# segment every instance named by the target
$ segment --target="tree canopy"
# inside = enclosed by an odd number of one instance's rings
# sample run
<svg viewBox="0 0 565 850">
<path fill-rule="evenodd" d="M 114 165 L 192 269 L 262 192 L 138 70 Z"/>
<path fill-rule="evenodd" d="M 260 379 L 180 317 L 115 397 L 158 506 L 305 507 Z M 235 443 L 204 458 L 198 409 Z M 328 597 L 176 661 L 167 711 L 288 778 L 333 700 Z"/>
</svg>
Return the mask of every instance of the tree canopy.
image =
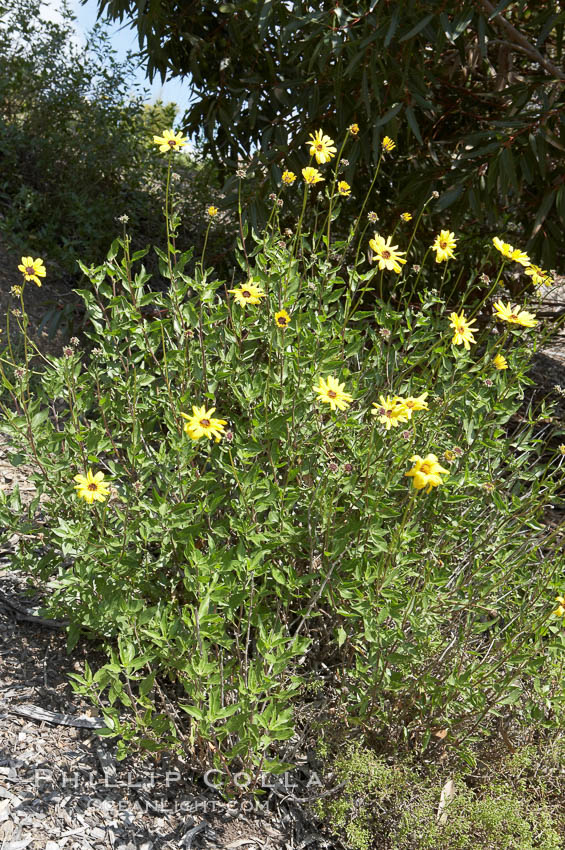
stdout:
<svg viewBox="0 0 565 850">
<path fill-rule="evenodd" d="M 562 62 L 565 12 L 560 4 L 539 0 L 494 3 L 489 0 L 467 0 L 456 5 L 430 0 L 356 0 L 346 5 L 336 0 L 314 3 L 252 0 L 218 3 L 207 0 L 98 0 L 99 14 L 132 22 L 137 28 L 141 52 L 151 77 L 189 76 L 194 98 L 183 120 L 184 132 L 204 135 L 208 153 L 226 170 L 249 158 L 269 167 L 275 180 L 303 147 L 309 132 L 321 128 L 335 137 L 343 136 L 348 125 L 356 121 L 362 129 L 349 157 L 351 180 L 362 181 L 374 165 L 383 135 L 394 136 L 405 165 L 400 182 L 400 202 L 421 203 L 433 188 L 441 192 L 436 210 L 448 210 L 452 222 L 466 221 L 472 230 L 517 228 L 532 254 L 545 265 L 554 265 L 562 251 L 562 235 L 565 224 L 565 178 L 562 166 L 565 86 Z"/>
</svg>

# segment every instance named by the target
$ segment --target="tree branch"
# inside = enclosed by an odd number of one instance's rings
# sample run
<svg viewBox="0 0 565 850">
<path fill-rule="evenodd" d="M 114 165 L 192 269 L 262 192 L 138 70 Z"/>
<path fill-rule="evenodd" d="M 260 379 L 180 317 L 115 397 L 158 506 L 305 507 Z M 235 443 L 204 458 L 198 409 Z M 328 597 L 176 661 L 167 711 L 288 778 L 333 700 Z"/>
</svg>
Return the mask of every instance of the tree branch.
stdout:
<svg viewBox="0 0 565 850">
<path fill-rule="evenodd" d="M 500 26 L 505 32 L 509 40 L 517 46 L 521 47 L 524 51 L 550 74 L 556 78 L 561 80 L 565 80 L 565 74 L 548 59 L 535 47 L 529 42 L 527 38 L 506 19 L 500 12 L 494 15 L 495 8 L 489 0 L 478 0 L 479 4 L 483 9 L 487 13 L 494 18 L 494 22 Z"/>
</svg>

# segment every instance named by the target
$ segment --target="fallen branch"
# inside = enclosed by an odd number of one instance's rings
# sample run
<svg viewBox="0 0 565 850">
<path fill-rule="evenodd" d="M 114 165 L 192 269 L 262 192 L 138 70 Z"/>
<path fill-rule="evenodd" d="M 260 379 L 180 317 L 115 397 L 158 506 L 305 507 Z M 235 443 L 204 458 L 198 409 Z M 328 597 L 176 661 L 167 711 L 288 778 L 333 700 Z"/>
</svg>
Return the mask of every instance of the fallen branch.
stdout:
<svg viewBox="0 0 565 850">
<path fill-rule="evenodd" d="M 23 716 L 35 721 L 67 726 L 91 729 L 106 728 L 106 724 L 103 719 L 90 717 L 75 717 L 71 715 L 49 711 L 37 706 L 29 704 L 22 704 L 13 706 L 2 706 L 3 710 L 9 713 Z"/>
</svg>

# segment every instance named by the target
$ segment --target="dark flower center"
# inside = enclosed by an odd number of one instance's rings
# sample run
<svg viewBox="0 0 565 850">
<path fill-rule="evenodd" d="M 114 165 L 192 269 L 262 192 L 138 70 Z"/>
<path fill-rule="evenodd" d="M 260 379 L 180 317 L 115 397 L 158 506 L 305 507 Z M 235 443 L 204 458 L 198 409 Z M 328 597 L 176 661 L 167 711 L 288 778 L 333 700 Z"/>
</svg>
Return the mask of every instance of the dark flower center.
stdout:
<svg viewBox="0 0 565 850">
<path fill-rule="evenodd" d="M 243 290 L 242 292 L 242 296 L 245 298 L 250 298 L 251 296 L 251 295 L 250 291 L 246 290 Z"/>
<path fill-rule="evenodd" d="M 98 489 L 98 485 L 94 482 L 92 482 L 87 485 L 87 489 L 91 491 L 97 491 Z"/>
<path fill-rule="evenodd" d="M 172 148 L 176 146 L 177 142 L 175 139 L 171 139 L 168 141 L 168 145 Z"/>
<path fill-rule="evenodd" d="M 26 269 L 26 274 L 29 275 L 33 275 L 34 273 L 34 268 L 31 266 L 27 266 Z"/>
<path fill-rule="evenodd" d="M 210 426 L 210 424 L 211 424 L 209 419 L 204 418 L 202 419 L 201 419 L 199 424 L 203 427 L 206 428 Z"/>
<path fill-rule="evenodd" d="M 288 320 L 284 317 L 282 317 L 282 316 L 278 318 L 278 323 L 280 326 L 284 326 L 286 325 Z"/>
<path fill-rule="evenodd" d="M 324 150 L 324 147 L 322 143 L 318 143 L 316 146 L 316 150 L 319 152 L 320 152 Z"/>
<path fill-rule="evenodd" d="M 447 248 L 447 243 L 445 242 L 440 242 L 440 248 L 444 249 Z"/>
<path fill-rule="evenodd" d="M 329 397 L 333 399 L 337 397 L 337 393 L 333 390 L 329 390 L 328 393 L 328 397 Z"/>
<path fill-rule="evenodd" d="M 386 260 L 390 258 L 391 256 L 391 255 L 390 251 L 386 250 L 383 250 L 382 253 L 382 257 Z"/>
<path fill-rule="evenodd" d="M 430 465 L 427 463 L 423 463 L 421 466 L 420 471 L 425 474 L 429 474 L 430 472 Z"/>
</svg>

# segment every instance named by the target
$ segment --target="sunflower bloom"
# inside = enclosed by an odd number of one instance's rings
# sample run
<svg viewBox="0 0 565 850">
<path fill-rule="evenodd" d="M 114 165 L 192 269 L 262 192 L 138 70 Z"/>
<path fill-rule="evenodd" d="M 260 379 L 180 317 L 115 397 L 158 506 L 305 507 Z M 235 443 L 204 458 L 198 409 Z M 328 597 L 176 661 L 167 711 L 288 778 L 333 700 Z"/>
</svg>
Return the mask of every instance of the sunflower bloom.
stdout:
<svg viewBox="0 0 565 850">
<path fill-rule="evenodd" d="M 76 482 L 75 489 L 77 492 L 77 497 L 84 499 L 87 503 L 91 504 L 95 501 L 104 502 L 109 495 L 109 483 L 104 482 L 104 473 L 98 471 L 94 476 L 91 469 L 88 469 L 86 476 L 78 474 L 72 479 Z"/>
<path fill-rule="evenodd" d="M 302 169 L 302 174 L 305 182 L 309 185 L 313 185 L 324 180 L 318 170 L 309 166 Z"/>
<path fill-rule="evenodd" d="M 337 150 L 332 139 L 326 135 L 324 135 L 322 130 L 318 130 L 315 134 L 310 134 L 309 141 L 305 143 L 310 146 L 309 152 L 311 156 L 315 156 L 317 164 L 324 164 L 329 162 L 335 155 Z"/>
<path fill-rule="evenodd" d="M 281 310 L 275 314 L 274 318 L 275 322 L 279 328 L 284 329 L 289 325 L 290 321 L 290 316 L 285 310 Z"/>
<path fill-rule="evenodd" d="M 526 327 L 534 327 L 537 323 L 535 315 L 517 306 L 512 308 L 510 301 L 506 307 L 502 301 L 499 301 L 494 304 L 494 310 L 497 318 L 508 323 L 517 324 Z"/>
<path fill-rule="evenodd" d="M 296 180 L 296 174 L 291 171 L 285 170 L 282 175 L 282 181 L 285 185 L 289 186 L 293 185 Z"/>
<path fill-rule="evenodd" d="M 349 133 L 354 136 L 358 135 L 359 131 L 359 127 L 357 123 L 353 123 L 347 128 Z"/>
<path fill-rule="evenodd" d="M 187 139 L 181 132 L 175 133 L 171 130 L 165 130 L 162 137 L 154 134 L 153 143 L 159 145 L 160 152 L 166 152 L 182 148 L 183 146 L 187 144 Z"/>
<path fill-rule="evenodd" d="M 411 396 L 405 399 L 401 399 L 406 411 L 408 419 L 411 419 L 412 413 L 416 411 L 429 409 L 426 400 L 428 393 L 426 392 L 417 397 Z"/>
<path fill-rule="evenodd" d="M 266 293 L 259 287 L 251 283 L 246 284 L 246 285 L 236 288 L 228 290 L 229 293 L 233 293 L 237 302 L 240 306 L 245 307 L 247 304 L 256 305 L 260 303 L 261 298 L 266 297 Z"/>
<path fill-rule="evenodd" d="M 553 283 L 551 276 L 548 272 L 533 264 L 525 269 L 525 274 L 530 276 L 534 285 L 539 286 L 551 286 Z"/>
<path fill-rule="evenodd" d="M 389 136 L 385 136 L 382 141 L 382 148 L 384 151 L 391 152 L 396 148 L 396 144 Z"/>
<path fill-rule="evenodd" d="M 426 488 L 426 493 L 430 493 L 433 487 L 439 486 L 442 483 L 441 474 L 449 474 L 449 471 L 444 469 L 438 462 L 438 458 L 433 454 L 428 454 L 424 459 L 418 455 L 412 456 L 410 460 L 416 465 L 408 472 L 405 475 L 413 478 L 413 487 L 418 490 Z"/>
<path fill-rule="evenodd" d="M 198 440 L 203 437 L 210 439 L 214 436 L 216 444 L 219 442 L 224 431 L 224 427 L 228 421 L 212 417 L 212 415 L 216 410 L 215 406 L 206 411 L 205 406 L 197 407 L 193 405 L 192 410 L 193 412 L 191 416 L 181 412 L 181 416 L 187 420 L 184 426 L 184 430 L 193 441 Z"/>
<path fill-rule="evenodd" d="M 411 221 L 413 217 L 411 213 L 407 212 L 404 212 L 400 214 L 400 216 L 401 220 L 407 222 Z"/>
<path fill-rule="evenodd" d="M 440 263 L 455 258 L 453 250 L 456 246 L 456 242 L 454 233 L 447 230 L 441 230 L 431 248 L 436 251 L 436 263 Z"/>
<path fill-rule="evenodd" d="M 210 205 L 207 209 L 208 216 L 211 218 L 217 216 L 219 211 L 217 207 L 213 205 Z"/>
<path fill-rule="evenodd" d="M 386 240 L 376 232 L 374 238 L 369 241 L 370 246 L 377 258 L 380 269 L 392 270 L 398 274 L 402 271 L 400 264 L 405 264 L 406 262 L 402 255 L 406 252 L 397 251 L 398 246 L 391 245 L 392 236 Z"/>
<path fill-rule="evenodd" d="M 379 403 L 374 402 L 371 414 L 378 417 L 378 421 L 385 426 L 387 432 L 392 427 L 397 427 L 401 423 L 407 422 L 411 415 L 411 411 L 409 411 L 405 405 L 404 400 L 397 396 L 388 396 L 379 395 Z"/>
<path fill-rule="evenodd" d="M 319 385 L 313 388 L 318 395 L 318 401 L 326 403 L 330 405 L 332 411 L 336 409 L 345 410 L 353 400 L 352 396 L 344 391 L 345 383 L 339 383 L 335 377 L 329 376 L 326 381 L 320 377 L 319 381 Z"/>
<path fill-rule="evenodd" d="M 454 335 L 452 339 L 452 344 L 458 345 L 463 344 L 466 350 L 470 350 L 470 344 L 475 342 L 474 334 L 475 328 L 470 327 L 475 324 L 475 320 L 470 321 L 466 319 L 463 309 L 460 314 L 453 312 L 449 316 L 451 325 L 454 330 Z"/>
<path fill-rule="evenodd" d="M 565 616 L 565 597 L 558 595 L 555 599 L 558 603 L 557 609 L 553 611 L 554 616 L 561 617 Z"/>
<path fill-rule="evenodd" d="M 35 259 L 28 257 L 22 257 L 20 266 L 18 264 L 18 269 L 24 276 L 24 281 L 30 280 L 36 283 L 39 288 L 42 284 L 39 278 L 46 276 L 46 270 L 43 263 L 43 260 L 39 258 Z"/>
<path fill-rule="evenodd" d="M 507 360 L 503 355 L 499 353 L 493 359 L 493 364 L 497 370 L 504 370 L 508 368 Z"/>
<path fill-rule="evenodd" d="M 338 191 L 341 196 L 347 197 L 351 195 L 351 189 L 349 184 L 345 181 L 338 181 Z"/>
<path fill-rule="evenodd" d="M 518 262 L 525 266 L 531 266 L 530 260 L 527 254 L 500 239 L 499 237 L 493 237 L 492 241 L 495 248 L 505 257 L 510 260 Z"/>
</svg>

